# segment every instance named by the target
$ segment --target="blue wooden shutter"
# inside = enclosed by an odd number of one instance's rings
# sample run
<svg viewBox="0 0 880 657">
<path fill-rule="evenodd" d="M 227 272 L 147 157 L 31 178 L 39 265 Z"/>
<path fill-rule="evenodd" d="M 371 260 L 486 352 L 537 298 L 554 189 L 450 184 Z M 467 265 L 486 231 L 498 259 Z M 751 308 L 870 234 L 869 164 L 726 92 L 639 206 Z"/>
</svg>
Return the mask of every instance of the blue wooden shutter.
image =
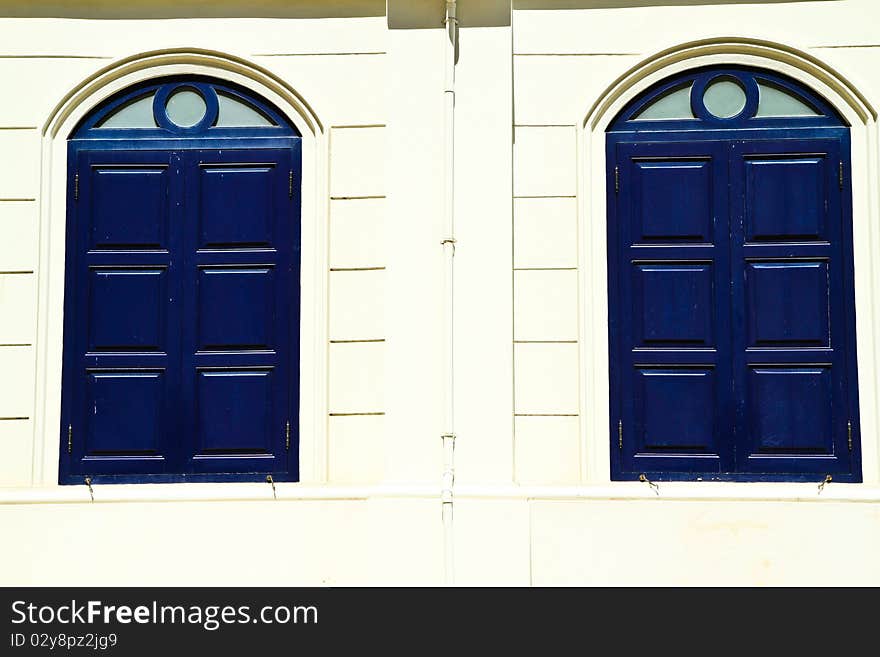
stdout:
<svg viewBox="0 0 880 657">
<path fill-rule="evenodd" d="M 619 242 L 609 245 L 613 273 L 610 278 L 612 306 L 611 344 L 616 363 L 612 388 L 620 391 L 617 453 L 623 470 L 634 472 L 719 472 L 732 467 L 731 451 L 725 443 L 731 423 L 730 389 L 728 276 L 729 260 L 727 231 L 728 199 L 726 182 L 727 152 L 723 142 L 671 142 L 638 144 L 624 143 L 616 145 L 616 182 L 617 224 L 610 232 Z"/>
<path fill-rule="evenodd" d="M 85 150 L 77 152 L 69 200 L 74 219 L 69 222 L 65 311 L 66 317 L 61 474 L 65 483 L 80 483 L 86 474 L 96 480 L 157 481 L 215 478 L 252 478 L 270 473 L 279 481 L 298 478 L 298 374 L 292 365 L 299 354 L 299 229 L 300 187 L 293 168 L 300 157 L 298 140 L 288 148 L 111 151 Z"/>
<path fill-rule="evenodd" d="M 186 200 L 182 269 L 186 286 L 183 334 L 182 404 L 191 411 L 182 419 L 188 472 L 271 472 L 281 476 L 288 470 L 288 455 L 297 446 L 287 441 L 291 431 L 295 442 L 296 418 L 291 416 L 292 350 L 297 348 L 299 293 L 289 285 L 298 266 L 296 222 L 298 195 L 295 199 L 291 149 L 257 149 L 249 150 L 197 150 L 184 153 Z"/>
<path fill-rule="evenodd" d="M 64 377 L 64 401 L 68 409 L 68 434 L 62 437 L 62 455 L 69 444 L 70 471 L 75 474 L 161 474 L 175 468 L 175 396 L 179 372 L 180 279 L 173 265 L 176 242 L 175 224 L 179 222 L 180 179 L 174 174 L 180 158 L 170 151 L 87 151 L 78 153 L 70 201 L 74 204 L 76 219 L 68 228 L 68 259 L 65 309 L 69 331 Z"/>
<path fill-rule="evenodd" d="M 855 450 L 858 431 L 851 228 L 845 158 L 849 146 L 843 138 L 726 140 L 614 142 L 609 151 L 609 202 L 613 210 L 609 227 L 609 275 L 613 472 L 627 478 L 643 473 L 660 478 L 821 478 L 827 474 L 858 480 Z"/>
<path fill-rule="evenodd" d="M 732 206 L 732 233 L 733 353 L 739 437 L 737 443 L 737 470 L 756 473 L 837 473 L 850 471 L 847 352 L 852 349 L 847 322 L 852 262 L 844 253 L 844 235 L 842 143 L 834 138 L 736 141 L 731 144 L 730 175 Z"/>
</svg>

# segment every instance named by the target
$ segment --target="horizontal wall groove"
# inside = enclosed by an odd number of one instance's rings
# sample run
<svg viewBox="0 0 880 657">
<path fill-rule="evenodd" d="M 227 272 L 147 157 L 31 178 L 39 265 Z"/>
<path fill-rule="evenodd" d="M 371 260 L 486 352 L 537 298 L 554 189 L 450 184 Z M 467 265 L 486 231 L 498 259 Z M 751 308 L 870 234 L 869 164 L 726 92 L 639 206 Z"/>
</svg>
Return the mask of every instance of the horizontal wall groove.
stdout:
<svg viewBox="0 0 880 657">
<path fill-rule="evenodd" d="M 34 270 L 11 270 L 7 271 L 3 270 L 0 270 L 0 275 L 29 275 L 34 273 Z"/>
<path fill-rule="evenodd" d="M 28 130 L 36 130 L 39 128 L 36 126 L 0 126 L 0 131 Z"/>
<path fill-rule="evenodd" d="M 514 417 L 579 417 L 579 413 L 514 413 Z"/>
<path fill-rule="evenodd" d="M 380 199 L 384 199 L 387 197 L 384 195 L 363 195 L 359 196 L 331 196 L 330 199 L 332 201 L 350 201 L 361 200 Z"/>
<path fill-rule="evenodd" d="M 637 56 L 641 53 L 629 52 L 582 52 L 578 53 L 513 53 L 514 57 L 582 57 L 605 56 Z"/>
<path fill-rule="evenodd" d="M 345 56 L 365 56 L 386 55 L 388 51 L 353 51 L 351 52 L 326 52 L 310 53 L 306 52 L 298 53 L 256 53 L 251 56 L 258 57 L 322 57 Z"/>
<path fill-rule="evenodd" d="M 571 267 L 514 267 L 514 271 L 577 271 L 579 267 L 573 266 Z"/>
<path fill-rule="evenodd" d="M 7 347 L 30 347 L 34 345 L 31 343 L 3 343 L 5 344 L 0 344 L 0 348 Z"/>
<path fill-rule="evenodd" d="M 0 198 L 0 202 L 33 202 L 37 199 L 32 197 L 30 198 L 15 198 L 9 197 L 11 198 Z"/>
<path fill-rule="evenodd" d="M 330 270 L 332 272 L 346 272 L 369 271 L 382 271 L 386 270 L 386 266 L 372 266 L 370 267 L 331 267 Z"/>
<path fill-rule="evenodd" d="M 518 128 L 576 128 L 578 124 L 574 123 L 517 123 L 513 127 Z"/>
<path fill-rule="evenodd" d="M 363 129 L 382 128 L 386 128 L 388 124 L 376 123 L 370 124 L 347 124 L 331 125 L 330 128 L 333 129 Z"/>
<path fill-rule="evenodd" d="M 383 411 L 377 411 L 375 412 L 331 412 L 327 414 L 331 417 L 347 417 L 370 416 L 384 416 L 386 413 Z"/>
<path fill-rule="evenodd" d="M 880 44 L 855 44 L 851 45 L 827 45 L 811 46 L 812 48 L 819 49 L 861 49 L 880 48 Z"/>
<path fill-rule="evenodd" d="M 97 60 L 109 60 L 114 58 L 112 56 L 98 55 L 83 55 L 61 54 L 0 54 L 0 59 L 74 59 Z"/>
<path fill-rule="evenodd" d="M 578 339 L 543 340 L 528 340 L 514 339 L 513 343 L 516 344 L 578 344 Z"/>
<path fill-rule="evenodd" d="M 573 194 L 568 195 L 514 195 L 513 198 L 516 199 L 539 199 L 544 198 L 548 199 L 565 198 L 577 198 L 577 196 Z"/>
<path fill-rule="evenodd" d="M 364 343 L 383 343 L 387 340 L 384 338 L 372 338 L 370 339 L 333 339 L 329 340 L 330 344 L 341 344 Z"/>
</svg>

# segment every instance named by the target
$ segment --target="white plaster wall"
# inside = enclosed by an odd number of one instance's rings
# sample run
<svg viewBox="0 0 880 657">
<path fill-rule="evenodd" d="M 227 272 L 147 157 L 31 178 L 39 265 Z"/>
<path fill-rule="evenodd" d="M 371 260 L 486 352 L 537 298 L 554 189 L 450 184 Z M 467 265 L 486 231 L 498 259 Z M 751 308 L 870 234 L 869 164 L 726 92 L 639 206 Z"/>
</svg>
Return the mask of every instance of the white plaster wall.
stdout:
<svg viewBox="0 0 880 657">
<path fill-rule="evenodd" d="M 513 1 L 514 147 L 514 303 L 516 355 L 516 450 L 534 451 L 534 435 L 543 434 L 556 453 L 541 465 L 543 483 L 572 484 L 571 462 L 581 461 L 577 482 L 603 482 L 609 480 L 606 291 L 604 225 L 604 128 L 612 112 L 594 109 L 609 89 L 618 94 L 627 88 L 617 83 L 640 64 L 653 65 L 656 55 L 679 44 L 715 37 L 758 39 L 802 50 L 804 58 L 814 57 L 832 68 L 834 76 L 855 87 L 867 103 L 878 106 L 877 56 L 880 51 L 880 8 L 864 0 L 837 2 L 696 3 L 682 2 L 671 4 L 597 0 L 565 3 L 564 10 L 536 0 Z M 854 176 L 868 175 L 863 187 L 854 186 L 858 248 L 856 272 L 860 326 L 858 342 L 863 423 L 872 424 L 877 390 L 873 365 L 876 340 L 873 262 L 880 254 L 874 251 L 876 212 L 876 118 L 869 116 L 853 128 Z M 865 483 L 877 483 L 878 432 L 869 428 L 863 435 L 863 462 Z M 560 438 L 560 415 L 579 415 L 580 440 Z M 713 61 L 743 61 L 733 49 Z M 784 63 L 753 59 L 750 63 L 781 69 Z M 517 460 L 518 481 L 535 481 L 533 473 L 521 471 Z M 577 376 L 569 371 L 571 358 L 579 361 Z M 679 71 L 690 66 L 686 59 L 676 65 Z M 562 400 L 578 398 L 576 409 Z"/>
<path fill-rule="evenodd" d="M 0 18 L 0 79 L 18 92 L 0 107 L 0 522 L 0 584 L 140 584 L 146 571 L 152 584 L 438 584 L 442 579 L 440 389 L 443 64 L 442 3 L 431 0 L 388 0 L 352 0 L 329 2 L 264 0 L 232 12 L 221 2 L 214 17 L 187 17 L 186 2 L 129 2 L 123 10 L 103 0 L 92 4 L 107 15 L 96 21 L 81 15 Z M 604 306 L 594 300 L 604 262 L 592 176 L 597 174 L 584 120 L 607 88 L 636 64 L 669 47 L 708 36 L 757 37 L 799 49 L 829 65 L 874 107 L 880 106 L 880 12 L 873 1 L 649 4 L 640 0 L 494 1 L 459 0 L 461 25 L 456 91 L 456 216 L 455 305 L 456 449 L 455 576 L 461 584 L 880 584 L 876 560 L 880 506 L 878 435 L 865 432 L 865 485 L 830 485 L 819 495 L 815 484 L 661 485 L 659 497 L 644 484 L 607 482 L 607 399 L 601 389 Z M 57 453 L 56 429 L 37 413 L 37 393 L 47 373 L 36 364 L 45 330 L 38 303 L 41 281 L 60 265 L 39 248 L 51 183 L 42 128 L 69 90 L 123 57 L 164 48 L 204 48 L 243 58 L 292 86 L 322 123 L 315 141 L 316 208 L 314 289 L 308 290 L 319 347 L 309 347 L 316 371 L 309 409 L 311 482 L 279 485 L 277 501 L 266 484 L 98 486 L 93 505 L 84 487 L 59 487 L 44 478 L 38 443 Z M 860 303 L 877 288 L 878 230 L 870 226 L 856 259 Z M 859 373 L 872 372 L 877 306 L 864 313 L 860 304 Z M 877 171 L 865 169 L 862 217 L 877 217 Z M 873 126 L 854 150 L 865 163 L 875 161 L 880 144 Z M 873 413 L 878 384 L 860 380 L 863 409 Z M 36 8 L 9 2 L 22 15 Z"/>
</svg>

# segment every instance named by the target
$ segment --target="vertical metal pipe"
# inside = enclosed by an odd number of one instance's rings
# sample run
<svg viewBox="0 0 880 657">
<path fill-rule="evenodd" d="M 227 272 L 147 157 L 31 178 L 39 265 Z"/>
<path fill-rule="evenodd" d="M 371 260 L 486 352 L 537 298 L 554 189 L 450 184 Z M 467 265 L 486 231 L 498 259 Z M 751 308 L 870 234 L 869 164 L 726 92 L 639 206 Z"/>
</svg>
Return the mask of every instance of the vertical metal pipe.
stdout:
<svg viewBox="0 0 880 657">
<path fill-rule="evenodd" d="M 453 267 L 455 249 L 454 226 L 454 154 L 455 72 L 458 30 L 456 0 L 445 0 L 445 30 L 444 141 L 444 202 L 442 243 L 444 259 L 443 269 L 442 372 L 443 404 L 442 415 L 443 469 L 441 484 L 441 501 L 444 542 L 444 578 L 447 585 L 454 585 L 455 577 L 453 518 L 454 454 L 455 437 L 454 428 L 453 312 L 454 308 Z"/>
</svg>

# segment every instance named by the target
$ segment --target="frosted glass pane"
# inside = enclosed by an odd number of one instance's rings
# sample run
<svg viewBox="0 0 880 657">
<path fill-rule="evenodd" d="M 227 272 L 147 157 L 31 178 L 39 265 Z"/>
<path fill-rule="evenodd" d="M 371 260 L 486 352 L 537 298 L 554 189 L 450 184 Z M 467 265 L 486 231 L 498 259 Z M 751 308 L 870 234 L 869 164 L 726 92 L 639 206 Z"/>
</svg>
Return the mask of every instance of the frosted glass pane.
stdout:
<svg viewBox="0 0 880 657">
<path fill-rule="evenodd" d="M 759 83 L 759 102 L 756 117 L 815 116 L 819 116 L 819 113 L 792 94 L 777 87 Z"/>
<path fill-rule="evenodd" d="M 695 117 L 691 109 L 690 99 L 691 85 L 668 91 L 650 104 L 637 115 L 632 120 L 694 119 Z"/>
<path fill-rule="evenodd" d="M 271 126 L 276 125 L 265 116 L 249 105 L 237 99 L 222 93 L 218 93 L 218 99 L 219 109 L 216 127 L 241 127 L 264 126 Z"/>
<path fill-rule="evenodd" d="M 703 102 L 707 110 L 713 115 L 720 118 L 729 118 L 737 115 L 744 109 L 746 102 L 746 94 L 742 87 L 737 83 L 731 80 L 719 80 L 709 84 L 704 93 Z"/>
<path fill-rule="evenodd" d="M 96 127 L 101 128 L 153 128 L 158 127 L 153 114 L 153 107 L 154 93 L 126 104 L 108 116 Z"/>
<path fill-rule="evenodd" d="M 166 106 L 166 112 L 170 120 L 179 127 L 191 127 L 199 123 L 203 118 L 207 109 L 206 103 L 200 94 L 187 88 L 173 93 L 168 99 Z"/>
</svg>

